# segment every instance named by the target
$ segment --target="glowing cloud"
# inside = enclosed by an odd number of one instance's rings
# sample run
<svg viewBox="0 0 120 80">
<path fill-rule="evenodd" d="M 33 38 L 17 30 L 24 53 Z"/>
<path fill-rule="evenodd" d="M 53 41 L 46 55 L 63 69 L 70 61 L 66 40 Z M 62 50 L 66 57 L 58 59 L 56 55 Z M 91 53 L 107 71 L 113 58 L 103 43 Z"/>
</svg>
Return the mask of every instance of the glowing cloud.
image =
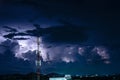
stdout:
<svg viewBox="0 0 120 80">
<path fill-rule="evenodd" d="M 74 62 L 74 59 L 67 57 L 63 57 L 62 60 L 63 61 L 67 63 Z"/>
<path fill-rule="evenodd" d="M 28 40 L 17 40 L 18 41 L 18 43 L 21 46 L 16 50 L 16 55 L 15 56 L 19 58 L 23 58 L 25 60 L 27 59 L 25 57 L 23 57 L 23 54 L 27 53 L 27 52 L 29 52 L 29 51 L 36 51 L 37 48 L 36 39 L 35 37 L 31 37 L 31 39 Z M 43 47 L 45 46 L 42 44 L 42 42 L 41 42 L 42 40 L 40 41 L 41 45 L 40 45 L 40 52 L 41 52 L 41 55 L 44 61 L 46 61 L 46 59 L 47 57 L 46 57 L 46 52 Z M 40 39 L 42 39 L 40 38 Z M 36 55 L 36 54 L 35 55 Z"/>
<path fill-rule="evenodd" d="M 78 49 L 78 53 L 82 56 L 85 51 L 83 47 L 79 47 Z"/>
<path fill-rule="evenodd" d="M 109 59 L 110 58 L 108 54 L 106 49 L 103 47 L 96 47 L 92 50 L 95 52 L 100 56 L 101 56 L 101 59 Z"/>
</svg>

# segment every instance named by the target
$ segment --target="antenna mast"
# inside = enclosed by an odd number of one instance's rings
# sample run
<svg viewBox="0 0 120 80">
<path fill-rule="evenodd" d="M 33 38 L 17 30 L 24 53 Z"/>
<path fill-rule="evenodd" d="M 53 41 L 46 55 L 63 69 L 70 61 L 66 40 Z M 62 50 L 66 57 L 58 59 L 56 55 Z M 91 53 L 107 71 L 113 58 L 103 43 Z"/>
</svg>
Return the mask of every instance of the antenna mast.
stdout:
<svg viewBox="0 0 120 80">
<path fill-rule="evenodd" d="M 40 47 L 39 49 L 40 45 L 40 37 L 37 37 L 37 45 L 36 56 L 37 54 L 36 59 L 36 69 L 37 67 L 36 72 L 37 76 L 37 80 L 40 80 L 40 68 L 41 64 L 40 53 Z"/>
</svg>

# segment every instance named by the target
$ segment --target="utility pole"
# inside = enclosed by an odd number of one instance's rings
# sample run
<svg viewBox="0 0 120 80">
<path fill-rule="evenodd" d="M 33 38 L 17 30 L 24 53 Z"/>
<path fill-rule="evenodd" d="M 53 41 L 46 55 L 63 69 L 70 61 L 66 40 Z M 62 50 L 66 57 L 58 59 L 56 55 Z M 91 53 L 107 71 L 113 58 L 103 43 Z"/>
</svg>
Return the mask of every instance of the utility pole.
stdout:
<svg viewBox="0 0 120 80">
<path fill-rule="evenodd" d="M 37 37 L 37 45 L 36 56 L 37 54 L 36 59 L 36 68 L 37 80 L 40 80 L 40 70 L 41 62 L 40 55 L 41 51 L 40 53 L 40 47 L 39 49 L 40 45 L 40 37 Z"/>
</svg>

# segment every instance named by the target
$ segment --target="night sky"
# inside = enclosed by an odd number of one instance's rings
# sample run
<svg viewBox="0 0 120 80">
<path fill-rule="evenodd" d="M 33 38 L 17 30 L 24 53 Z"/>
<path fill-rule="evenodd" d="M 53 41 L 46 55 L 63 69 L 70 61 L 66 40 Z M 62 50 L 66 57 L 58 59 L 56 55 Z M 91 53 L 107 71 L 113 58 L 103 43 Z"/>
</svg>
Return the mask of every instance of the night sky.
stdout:
<svg viewBox="0 0 120 80">
<path fill-rule="evenodd" d="M 115 0 L 0 0 L 0 74 L 4 74 L 23 73 L 35 72 L 36 70 L 35 62 L 36 58 L 36 37 L 39 36 L 41 45 L 40 46 L 42 63 L 41 70 L 42 74 L 53 73 L 51 72 L 66 74 L 77 74 L 81 75 L 88 74 L 102 74 L 100 75 L 109 74 L 116 74 L 120 73 L 120 27 L 120 8 L 119 1 Z"/>
</svg>

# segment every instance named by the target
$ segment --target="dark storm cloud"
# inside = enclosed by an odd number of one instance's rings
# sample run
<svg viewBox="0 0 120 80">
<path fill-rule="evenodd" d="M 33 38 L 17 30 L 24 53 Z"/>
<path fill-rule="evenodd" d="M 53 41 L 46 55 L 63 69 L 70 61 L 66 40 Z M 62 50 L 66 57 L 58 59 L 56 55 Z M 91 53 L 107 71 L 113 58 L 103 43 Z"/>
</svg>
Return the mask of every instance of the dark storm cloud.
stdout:
<svg viewBox="0 0 120 80">
<path fill-rule="evenodd" d="M 1 64 L 0 69 L 0 74 L 4 74 L 8 73 L 12 74 L 13 73 L 27 73 L 28 72 L 27 69 L 32 70 L 30 71 L 34 71 L 34 70 L 31 66 L 33 65 L 27 61 L 22 60 L 24 59 L 19 59 L 15 57 L 16 53 L 15 55 L 16 47 L 20 47 L 19 46 L 17 42 L 13 42 L 9 40 L 7 40 L 3 42 L 0 44 L 1 45 L 0 48 L 2 47 L 4 48 L 0 50 L 0 53 L 2 52 L 2 54 L 0 54 L 0 63 Z"/>
<path fill-rule="evenodd" d="M 7 74 L 5 73 L 9 74 L 20 73 L 28 73 L 29 71 L 30 69 L 31 71 L 31 72 L 35 70 L 33 69 L 32 64 L 27 61 L 22 60 L 24 59 L 19 59 L 14 57 L 15 55 L 11 52 L 8 50 L 7 50 L 3 53 L 5 54 L 0 54 L 0 65 L 1 63 L 0 70 L 0 74 Z"/>
<path fill-rule="evenodd" d="M 106 43 L 112 46 L 113 44 L 113 46 L 116 45 L 120 45 L 120 41 L 119 43 L 120 39 L 120 34 L 119 36 L 120 32 L 120 30 L 119 32 L 120 28 L 118 26 L 111 28 L 107 27 L 107 29 L 105 29 L 105 31 L 103 33 L 105 37 Z"/>
<path fill-rule="evenodd" d="M 64 42 L 62 43 L 67 42 L 69 43 L 70 41 L 70 43 L 74 42 L 72 43 L 77 42 L 75 43 L 79 42 L 86 41 L 88 37 L 87 33 L 85 33 L 86 30 L 81 28 L 84 28 L 82 27 L 76 27 L 75 25 L 73 26 L 67 25 L 63 26 L 65 25 L 61 26 L 56 27 L 58 26 L 55 27 L 52 27 L 48 28 L 48 29 L 49 34 L 47 35 L 49 35 L 47 40 L 46 38 L 46 42 L 48 40 L 49 41 L 50 39 L 50 42 Z"/>
<path fill-rule="evenodd" d="M 6 26 L 4 26 L 2 27 L 8 29 L 7 32 L 18 32 L 17 29 Z"/>
<path fill-rule="evenodd" d="M 30 51 L 30 50 L 27 52 L 22 54 L 23 57 L 27 59 L 27 60 L 31 62 L 35 62 L 36 58 L 36 51 Z"/>
<path fill-rule="evenodd" d="M 75 43 L 80 42 L 82 42 L 87 40 L 88 36 L 87 31 L 93 28 L 86 27 L 85 25 L 85 27 L 73 25 L 64 24 L 60 26 L 54 26 L 47 28 L 40 28 L 40 26 L 36 24 L 33 25 L 37 28 L 36 29 L 30 30 L 26 30 L 26 31 L 22 33 L 23 32 L 18 33 L 20 32 L 12 33 L 10 33 L 6 35 L 4 35 L 5 38 L 9 38 L 11 39 L 15 37 L 16 36 L 27 36 L 25 35 L 32 36 L 36 36 L 34 37 L 40 36 L 44 36 L 44 34 L 46 39 L 43 41 L 54 42 L 64 42 L 62 43 L 66 42 L 70 43 L 74 42 L 72 43 L 77 42 Z M 49 36 L 46 36 L 47 35 Z"/>
<path fill-rule="evenodd" d="M 31 38 L 25 38 L 21 37 L 19 38 L 13 38 L 13 40 L 27 40 Z"/>
<path fill-rule="evenodd" d="M 8 34 L 3 36 L 3 37 L 11 39 L 14 37 L 15 33 L 10 33 Z"/>
<path fill-rule="evenodd" d="M 7 50 L 14 51 L 18 45 L 18 43 L 16 42 L 12 42 L 11 40 L 7 40 L 3 42 L 2 41 L 1 45 L 4 46 L 5 49 Z"/>
<path fill-rule="evenodd" d="M 8 26 L 4 26 L 2 27 L 6 29 L 5 30 L 3 29 L 6 33 L 7 31 L 7 34 L 3 35 L 4 38 L 16 40 L 26 40 L 30 38 L 19 37 L 19 38 L 15 36 L 25 36 L 29 35 L 29 34 L 22 32 L 20 32 L 16 29 Z"/>
<path fill-rule="evenodd" d="M 18 40 L 16 39 L 21 40 L 26 40 L 30 38 L 19 37 L 21 38 L 13 38 L 16 36 L 25 36 L 30 34 L 23 33 L 19 32 L 21 33 L 17 32 L 19 33 L 9 33 L 5 35 L 2 36 L 9 39 L 14 39 Z"/>
</svg>

